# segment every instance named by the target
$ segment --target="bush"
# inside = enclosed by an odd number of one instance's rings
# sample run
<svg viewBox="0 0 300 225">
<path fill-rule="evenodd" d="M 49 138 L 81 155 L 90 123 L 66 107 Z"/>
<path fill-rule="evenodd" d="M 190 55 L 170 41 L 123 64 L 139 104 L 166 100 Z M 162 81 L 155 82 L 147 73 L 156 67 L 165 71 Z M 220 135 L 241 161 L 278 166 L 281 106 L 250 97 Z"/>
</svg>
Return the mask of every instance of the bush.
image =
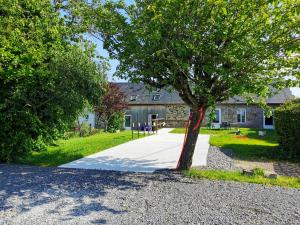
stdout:
<svg viewBox="0 0 300 225">
<path fill-rule="evenodd" d="M 300 98 L 299 98 L 292 101 L 290 101 L 277 108 L 274 115 L 276 131 L 278 136 L 279 145 L 283 152 L 284 156 L 291 160 L 300 161 L 300 104 Z"/>
<path fill-rule="evenodd" d="M 93 128 L 86 123 L 84 121 L 80 126 L 80 128 L 79 133 L 81 137 L 85 137 L 90 135 L 92 129 Z"/>
<path fill-rule="evenodd" d="M 112 132 L 112 133 L 122 129 L 122 124 L 123 126 L 125 116 L 123 112 L 119 113 L 117 113 L 117 112 L 113 114 L 110 118 L 108 122 L 107 130 L 108 132 Z"/>
<path fill-rule="evenodd" d="M 2 0 L 0 6 L 0 28 L 1 32 L 0 37 L 0 131 L 0 162 L 12 162 L 32 151 L 39 151 L 45 149 L 45 145 L 52 144 L 54 140 L 62 136 L 72 122 L 76 120 L 79 114 L 85 107 L 87 103 L 97 104 L 104 93 L 104 78 L 106 67 L 104 61 L 95 62 L 93 48 L 89 44 L 82 46 L 81 41 L 76 42 L 75 33 L 80 30 L 74 29 L 68 18 L 61 17 L 50 0 L 34 0 L 26 1 L 12 0 L 6 1 Z"/>
<path fill-rule="evenodd" d="M 260 168 L 254 168 L 253 171 L 253 175 L 256 176 L 264 176 L 265 174 L 264 170 Z"/>
<path fill-rule="evenodd" d="M 92 127 L 90 132 L 89 135 L 93 135 L 99 132 L 100 132 L 99 129 L 94 128 Z"/>
<path fill-rule="evenodd" d="M 99 132 L 99 129 L 97 129 L 88 125 L 86 122 L 84 122 L 80 125 L 78 125 L 78 128 L 76 128 L 64 133 L 65 134 L 61 137 L 64 139 L 68 139 L 78 137 L 85 137 L 93 135 Z"/>
</svg>

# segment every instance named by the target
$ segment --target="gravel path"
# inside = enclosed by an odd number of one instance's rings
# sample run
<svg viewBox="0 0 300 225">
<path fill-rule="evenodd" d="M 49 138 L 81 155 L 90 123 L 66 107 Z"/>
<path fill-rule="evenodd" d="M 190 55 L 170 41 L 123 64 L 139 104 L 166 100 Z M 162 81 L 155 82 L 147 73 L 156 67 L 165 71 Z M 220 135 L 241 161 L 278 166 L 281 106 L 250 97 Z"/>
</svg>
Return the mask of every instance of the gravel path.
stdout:
<svg viewBox="0 0 300 225">
<path fill-rule="evenodd" d="M 197 168 L 204 169 L 223 170 L 236 170 L 239 168 L 235 168 L 234 164 L 233 153 L 231 150 L 222 149 L 218 147 L 214 146 L 210 146 L 209 150 L 208 151 L 207 162 L 207 166 L 201 167 L 195 167 Z"/>
<path fill-rule="evenodd" d="M 296 189 L 273 187 L 266 187 L 261 185 L 241 183 L 203 180 L 191 180 L 183 177 L 179 174 L 168 172 L 162 172 L 154 174 L 130 173 L 125 173 L 108 171 L 84 170 L 5 165 L 0 165 L 0 224 L 20 224 L 25 225 L 37 224 L 41 225 L 46 224 L 300 224 L 300 191 Z"/>
</svg>

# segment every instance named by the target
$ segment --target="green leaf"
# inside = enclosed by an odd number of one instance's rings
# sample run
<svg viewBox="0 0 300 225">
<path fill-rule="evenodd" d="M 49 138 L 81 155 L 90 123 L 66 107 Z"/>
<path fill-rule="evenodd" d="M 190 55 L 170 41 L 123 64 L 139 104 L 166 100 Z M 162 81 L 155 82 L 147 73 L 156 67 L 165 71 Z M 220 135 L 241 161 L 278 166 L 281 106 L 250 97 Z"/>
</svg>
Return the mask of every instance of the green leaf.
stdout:
<svg viewBox="0 0 300 225">
<path fill-rule="evenodd" d="M 227 9 L 224 7 L 222 7 L 223 14 L 226 15 L 227 15 Z"/>
</svg>

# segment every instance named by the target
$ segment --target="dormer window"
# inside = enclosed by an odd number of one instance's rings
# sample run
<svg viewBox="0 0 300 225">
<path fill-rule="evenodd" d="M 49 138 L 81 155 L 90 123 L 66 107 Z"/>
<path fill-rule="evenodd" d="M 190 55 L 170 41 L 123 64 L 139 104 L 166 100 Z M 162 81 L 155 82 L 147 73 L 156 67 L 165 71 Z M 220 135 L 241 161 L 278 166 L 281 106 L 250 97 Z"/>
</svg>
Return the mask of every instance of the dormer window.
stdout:
<svg viewBox="0 0 300 225">
<path fill-rule="evenodd" d="M 130 101 L 136 101 L 137 99 L 137 95 L 131 95 L 130 97 Z"/>
<path fill-rule="evenodd" d="M 160 95 L 153 95 L 153 96 L 152 100 L 155 101 L 161 100 L 160 99 Z"/>
</svg>

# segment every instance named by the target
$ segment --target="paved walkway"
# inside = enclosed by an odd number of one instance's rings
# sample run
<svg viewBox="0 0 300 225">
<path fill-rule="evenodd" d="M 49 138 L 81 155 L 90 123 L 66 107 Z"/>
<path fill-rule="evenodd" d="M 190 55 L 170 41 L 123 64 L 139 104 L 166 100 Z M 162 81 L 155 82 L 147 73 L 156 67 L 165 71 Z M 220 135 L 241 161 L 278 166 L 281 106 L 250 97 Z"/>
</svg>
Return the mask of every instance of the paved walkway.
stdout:
<svg viewBox="0 0 300 225">
<path fill-rule="evenodd" d="M 65 164 L 59 167 L 68 168 L 93 169 L 141 172 L 153 172 L 159 169 L 175 169 L 180 155 L 184 137 L 184 134 L 175 134 L 169 133 L 172 129 L 165 128 L 158 131 L 158 134 L 128 142 L 78 160 Z M 209 146 L 209 135 L 199 135 L 193 159 L 193 166 L 206 166 L 207 156 Z"/>
</svg>

